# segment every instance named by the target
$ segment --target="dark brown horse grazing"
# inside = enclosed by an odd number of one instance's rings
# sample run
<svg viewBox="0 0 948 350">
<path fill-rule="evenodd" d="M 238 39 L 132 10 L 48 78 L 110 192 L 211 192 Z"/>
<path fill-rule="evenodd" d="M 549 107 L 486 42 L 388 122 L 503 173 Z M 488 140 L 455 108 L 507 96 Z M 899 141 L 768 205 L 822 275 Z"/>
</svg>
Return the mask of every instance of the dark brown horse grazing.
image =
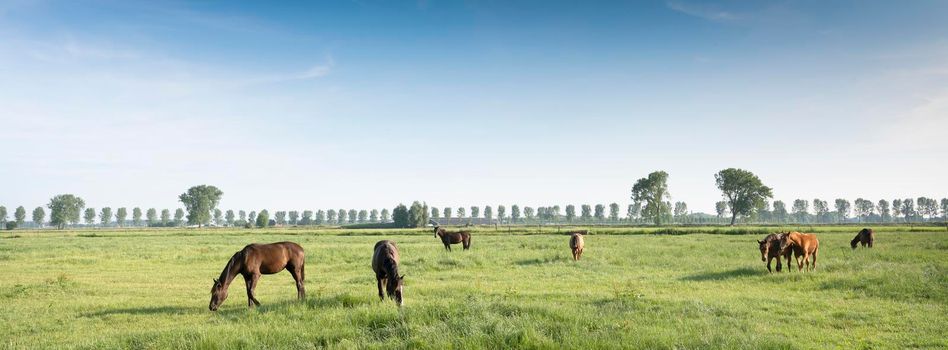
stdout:
<svg viewBox="0 0 948 350">
<path fill-rule="evenodd" d="M 399 263 L 399 254 L 398 249 L 394 242 L 389 240 L 382 240 L 375 244 L 372 262 L 372 268 L 376 275 L 379 296 L 380 300 L 384 300 L 383 287 L 383 280 L 385 283 L 385 290 L 389 296 L 389 298 L 394 300 L 399 306 L 403 305 L 403 281 L 404 275 L 399 275 L 398 267 Z"/>
<path fill-rule="evenodd" d="M 248 307 L 260 306 L 260 302 L 254 297 L 254 290 L 261 274 L 275 274 L 285 269 L 289 271 L 296 283 L 299 299 L 305 299 L 304 276 L 304 268 L 305 256 L 303 248 L 298 244 L 291 242 L 281 242 L 269 244 L 250 244 L 234 254 L 225 267 L 218 279 L 214 279 L 209 307 L 210 311 L 216 311 L 228 296 L 227 291 L 232 281 L 238 274 L 242 275 L 245 281 L 248 299 Z"/>
<path fill-rule="evenodd" d="M 776 271 L 782 271 L 782 265 L 781 256 L 785 257 L 787 260 L 788 269 L 789 269 L 790 263 L 791 249 L 781 255 L 780 242 L 785 234 L 783 233 L 773 233 L 758 241 L 762 261 L 767 263 L 768 272 L 773 272 L 770 265 L 775 258 L 777 260 L 776 267 Z"/>
<path fill-rule="evenodd" d="M 862 244 L 862 247 L 867 247 L 872 248 L 874 241 L 874 231 L 870 228 L 864 228 L 859 232 L 851 242 L 852 249 L 856 249 L 858 244 Z"/>
<path fill-rule="evenodd" d="M 577 231 L 575 232 L 570 232 L 571 236 L 570 241 L 570 246 L 573 256 L 575 262 L 580 259 L 584 249 L 584 241 L 583 236 L 587 231 Z"/>
<path fill-rule="evenodd" d="M 786 254 L 792 249 L 794 252 L 798 267 L 798 271 L 803 270 L 805 262 L 807 271 L 815 270 L 816 266 L 817 254 L 819 246 L 819 242 L 815 235 L 796 232 L 789 232 L 780 239 L 780 248 L 781 254 Z M 812 267 L 810 259 L 812 256 Z M 803 257 L 802 261 L 799 257 Z"/>
<path fill-rule="evenodd" d="M 444 245 L 446 250 L 451 251 L 450 245 L 454 244 L 463 243 L 463 250 L 469 250 L 471 243 L 471 235 L 469 231 L 450 232 L 443 229 L 438 226 L 437 225 L 434 229 L 435 237 L 439 237 Z"/>
</svg>

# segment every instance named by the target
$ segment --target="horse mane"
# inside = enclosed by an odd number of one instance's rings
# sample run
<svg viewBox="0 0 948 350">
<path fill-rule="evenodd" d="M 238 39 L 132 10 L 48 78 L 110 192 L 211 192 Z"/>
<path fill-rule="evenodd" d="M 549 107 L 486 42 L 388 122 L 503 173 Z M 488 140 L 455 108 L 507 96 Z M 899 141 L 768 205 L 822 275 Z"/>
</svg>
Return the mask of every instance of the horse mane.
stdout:
<svg viewBox="0 0 948 350">
<path fill-rule="evenodd" d="M 243 250 L 235 252 L 235 253 L 228 262 L 221 274 L 219 278 L 219 282 L 223 285 L 229 285 L 233 277 L 236 277 L 236 272 L 231 274 L 231 272 L 239 257 L 243 257 Z"/>
</svg>

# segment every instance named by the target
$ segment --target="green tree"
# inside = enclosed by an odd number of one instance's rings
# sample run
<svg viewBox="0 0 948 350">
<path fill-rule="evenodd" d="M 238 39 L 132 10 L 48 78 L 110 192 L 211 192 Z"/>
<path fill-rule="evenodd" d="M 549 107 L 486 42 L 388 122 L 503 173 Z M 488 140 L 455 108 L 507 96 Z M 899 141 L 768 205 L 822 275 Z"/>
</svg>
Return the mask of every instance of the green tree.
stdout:
<svg viewBox="0 0 948 350">
<path fill-rule="evenodd" d="M 326 223 L 329 224 L 333 224 L 337 222 L 337 214 L 336 210 L 332 209 L 328 209 L 330 210 L 327 210 L 327 218 Z"/>
<path fill-rule="evenodd" d="M 7 212 L 7 208 L 4 206 L 0 206 L 0 225 L 2 225 L 6 222 L 8 213 Z"/>
<path fill-rule="evenodd" d="M 347 211 L 343 209 L 339 209 L 337 212 L 337 224 L 341 225 L 347 223 L 348 213 Z"/>
<path fill-rule="evenodd" d="M 236 218 L 233 210 L 227 210 L 225 216 L 225 221 L 227 226 L 233 226 Z"/>
<path fill-rule="evenodd" d="M 133 226 L 140 227 L 142 224 L 142 213 L 143 215 L 141 208 L 137 207 L 134 207 L 132 213 Z"/>
<path fill-rule="evenodd" d="M 726 215 L 728 208 L 727 202 L 723 201 L 720 201 L 716 202 L 715 207 L 716 213 L 718 218 L 722 218 Z"/>
<path fill-rule="evenodd" d="M 860 219 L 860 221 L 865 222 L 869 221 L 869 219 L 874 213 L 875 205 L 871 200 L 867 200 L 862 198 L 858 198 L 854 201 L 856 214 Z"/>
<path fill-rule="evenodd" d="M 604 221 L 605 217 L 605 206 L 601 204 L 597 204 L 594 208 L 594 216 L 597 221 L 600 222 Z"/>
<path fill-rule="evenodd" d="M 409 216 L 408 227 L 416 228 L 417 227 L 423 227 L 428 224 L 429 218 L 429 209 L 427 205 L 422 203 L 418 201 L 414 201 L 412 205 L 408 210 Z"/>
<path fill-rule="evenodd" d="M 772 197 L 772 189 L 764 185 L 758 177 L 752 173 L 743 169 L 730 168 L 719 171 L 715 176 L 716 184 L 720 190 L 728 203 L 732 216 L 730 225 L 734 225 L 738 215 L 751 215 L 755 208 L 760 207 L 763 201 Z"/>
<path fill-rule="evenodd" d="M 880 217 L 883 222 L 887 222 L 891 221 L 891 215 L 889 203 L 886 199 L 880 199 L 878 202 L 877 207 Z"/>
<path fill-rule="evenodd" d="M 370 222 L 375 223 L 379 222 L 379 211 L 376 209 L 372 209 L 369 214 L 369 218 Z"/>
<path fill-rule="evenodd" d="M 451 207 L 445 207 L 443 210 L 443 217 L 447 219 L 449 219 L 453 217 L 452 215 L 452 211 L 453 211 Z"/>
<path fill-rule="evenodd" d="M 806 223 L 808 214 L 809 202 L 803 199 L 796 199 L 793 203 L 792 211 L 794 216 L 799 223 Z"/>
<path fill-rule="evenodd" d="M 894 219 L 894 221 L 898 222 L 898 217 L 901 216 L 902 204 L 902 200 L 900 199 L 894 199 L 892 202 L 892 215 Z"/>
<path fill-rule="evenodd" d="M 408 208 L 404 204 L 400 204 L 394 208 L 392 212 L 392 218 L 395 227 L 401 228 L 405 228 L 409 227 L 409 215 Z"/>
<path fill-rule="evenodd" d="M 33 210 L 32 215 L 32 222 L 40 227 L 43 227 L 44 222 L 46 213 L 45 214 L 45 210 L 41 207 L 37 207 Z"/>
<path fill-rule="evenodd" d="M 299 221 L 299 211 L 289 211 L 288 215 L 289 219 L 289 224 L 292 225 L 297 225 Z"/>
<path fill-rule="evenodd" d="M 947 223 L 948 221 L 948 198 L 942 198 L 940 201 L 940 205 L 942 213 L 943 221 L 944 219 Z M 881 205 L 881 201 L 880 201 L 880 207 Z"/>
<path fill-rule="evenodd" d="M 634 202 L 641 202 L 645 204 L 641 214 L 643 218 L 653 220 L 656 225 L 660 225 L 670 214 L 670 206 L 667 200 L 671 197 L 668 191 L 667 181 L 668 175 L 665 171 L 656 171 L 649 174 L 648 177 L 637 180 L 633 187 L 631 198 Z"/>
<path fill-rule="evenodd" d="M 269 226 L 269 213 L 265 208 L 258 213 L 255 221 L 256 227 L 261 228 L 265 228 Z"/>
<path fill-rule="evenodd" d="M 684 201 L 680 201 L 675 203 L 674 208 L 674 217 L 680 221 L 687 215 L 688 211 L 687 205 Z"/>
<path fill-rule="evenodd" d="M 124 226 L 127 218 L 127 210 L 125 207 L 121 207 L 117 209 L 116 216 L 116 220 L 117 226 L 122 227 Z"/>
<path fill-rule="evenodd" d="M 519 221 L 520 221 L 521 212 L 519 206 L 515 204 L 511 206 L 511 222 L 515 223 Z"/>
<path fill-rule="evenodd" d="M 484 218 L 488 219 L 488 221 L 489 221 L 493 220 L 493 214 L 492 207 L 488 205 L 484 207 Z"/>
<path fill-rule="evenodd" d="M 174 222 L 175 226 L 179 226 L 177 227 L 183 226 L 184 222 L 185 213 L 183 209 L 179 208 L 177 208 L 174 215 Z"/>
<path fill-rule="evenodd" d="M 359 223 L 363 223 L 367 222 L 368 218 L 368 211 L 363 209 L 358 211 L 358 221 Z"/>
<path fill-rule="evenodd" d="M 68 222 L 75 224 L 79 222 L 81 210 L 85 207 L 85 202 L 79 197 L 69 194 L 63 194 L 53 197 L 47 205 L 50 210 L 50 224 L 62 230 Z M 6 212 L 4 208 L 0 216 L 5 222 Z"/>
<path fill-rule="evenodd" d="M 350 209 L 348 212 L 348 222 L 351 223 L 355 223 L 357 219 L 358 212 L 354 209 Z"/>
<path fill-rule="evenodd" d="M 458 218 L 462 219 L 465 218 L 466 214 L 466 209 L 463 207 L 459 207 L 457 210 L 457 214 Z"/>
<path fill-rule="evenodd" d="M 609 220 L 615 222 L 619 221 L 619 216 L 620 208 L 618 204 L 616 203 L 611 203 L 609 206 L 610 209 Z"/>
<path fill-rule="evenodd" d="M 582 206 L 581 204 L 581 221 L 590 221 L 592 217 L 592 206 L 591 206 L 587 204 L 583 204 Z"/>
<path fill-rule="evenodd" d="M 167 227 L 171 221 L 171 215 L 169 209 L 162 209 L 160 217 L 160 221 L 162 226 Z"/>
<path fill-rule="evenodd" d="M 535 214 L 534 208 L 527 206 L 526 205 L 523 209 L 525 220 L 529 221 L 533 221 Z"/>
<path fill-rule="evenodd" d="M 837 217 L 840 221 L 845 221 L 850 213 L 851 206 L 849 201 L 844 199 L 835 199 L 835 205 Z"/>
<path fill-rule="evenodd" d="M 314 221 L 316 225 L 321 225 L 327 222 L 327 212 L 323 210 L 317 210 L 314 217 Z"/>
<path fill-rule="evenodd" d="M 154 225 L 158 223 L 158 217 L 157 212 L 155 208 L 149 208 L 146 213 L 146 220 L 149 226 Z"/>
<path fill-rule="evenodd" d="M 575 206 L 571 204 L 567 205 L 566 204 L 565 210 L 566 218 L 567 222 L 572 222 L 575 218 L 576 217 Z"/>
<path fill-rule="evenodd" d="M 499 223 L 503 224 L 506 219 L 506 207 L 503 205 L 498 205 L 497 208 L 497 215 Z"/>
<path fill-rule="evenodd" d="M 915 207 L 914 199 L 908 198 L 902 200 L 902 207 L 901 212 L 907 223 L 908 222 L 916 219 L 917 213 Z"/>
<path fill-rule="evenodd" d="M 112 220 L 113 214 L 112 209 L 109 207 L 102 207 L 99 214 L 100 224 L 104 227 L 105 227 L 109 226 Z"/>
<path fill-rule="evenodd" d="M 630 204 L 627 209 L 627 217 L 630 221 L 635 220 L 639 217 L 642 209 L 642 205 L 641 202 L 637 202 Z"/>
<path fill-rule="evenodd" d="M 305 226 L 314 224 L 313 223 L 313 211 L 311 210 L 304 210 L 301 217 L 299 221 L 299 224 Z"/>
<path fill-rule="evenodd" d="M 823 223 L 827 222 L 828 212 L 829 214 L 829 209 L 828 202 L 824 201 L 820 199 L 813 199 L 813 203 L 814 213 L 816 215 L 818 222 Z"/>
<path fill-rule="evenodd" d="M 431 207 L 430 210 L 431 211 L 430 216 L 431 218 L 436 219 L 440 218 L 441 212 L 438 208 L 435 207 Z"/>
<path fill-rule="evenodd" d="M 14 219 L 18 227 L 24 225 L 26 216 L 26 211 L 24 207 L 22 206 L 18 206 L 15 210 L 14 215 Z"/>
<path fill-rule="evenodd" d="M 86 225 L 94 225 L 95 218 L 96 216 L 96 212 L 94 208 L 86 208 L 84 212 L 84 213 L 83 217 Z"/>
<path fill-rule="evenodd" d="M 381 216 L 380 220 L 383 222 L 387 222 L 390 221 L 390 212 L 387 208 L 383 208 L 383 209 L 381 212 Z"/>
<path fill-rule="evenodd" d="M 276 211 L 275 214 L 275 220 L 277 225 L 281 225 L 281 226 L 286 224 L 286 211 Z"/>
<path fill-rule="evenodd" d="M 243 210 L 238 210 L 238 215 L 240 223 L 242 224 L 247 222 L 247 213 Z"/>
<path fill-rule="evenodd" d="M 478 218 L 480 214 L 480 208 L 476 206 L 472 206 L 470 207 L 471 217 L 474 218 Z"/>
<path fill-rule="evenodd" d="M 773 202 L 773 213 L 774 217 L 778 222 L 783 223 L 787 221 L 788 213 L 785 203 L 778 200 Z"/>
<path fill-rule="evenodd" d="M 211 212 L 217 207 L 223 192 L 214 186 L 202 185 L 189 188 L 185 193 L 179 195 L 179 199 L 183 204 L 187 210 L 188 214 L 187 216 L 188 224 L 201 226 L 209 224 L 211 219 Z"/>
<path fill-rule="evenodd" d="M 213 212 L 213 220 L 216 226 L 222 226 L 224 223 L 224 219 L 223 217 L 224 215 L 222 210 L 218 208 L 215 208 Z"/>
</svg>

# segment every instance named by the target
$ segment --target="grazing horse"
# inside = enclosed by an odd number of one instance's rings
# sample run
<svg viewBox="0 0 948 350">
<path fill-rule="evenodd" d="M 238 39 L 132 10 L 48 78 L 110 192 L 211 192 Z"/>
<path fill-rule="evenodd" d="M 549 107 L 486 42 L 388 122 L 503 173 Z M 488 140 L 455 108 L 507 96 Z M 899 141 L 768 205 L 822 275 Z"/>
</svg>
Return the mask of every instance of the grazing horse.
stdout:
<svg viewBox="0 0 948 350">
<path fill-rule="evenodd" d="M 443 243 L 446 250 L 451 251 L 450 245 L 454 244 L 463 243 L 463 250 L 469 250 L 471 243 L 471 235 L 469 231 L 465 231 L 451 232 L 445 230 L 439 226 L 435 226 L 434 231 L 435 237 L 439 237 Z"/>
<path fill-rule="evenodd" d="M 867 247 L 872 248 L 874 241 L 874 231 L 870 228 L 864 228 L 859 232 L 851 242 L 852 249 L 857 249 L 857 242 L 863 246 L 861 247 Z"/>
<path fill-rule="evenodd" d="M 584 249 L 584 241 L 583 236 L 587 231 L 579 231 L 577 232 L 570 232 L 571 236 L 570 241 L 570 247 L 572 251 L 574 262 L 580 259 Z"/>
<path fill-rule="evenodd" d="M 780 239 L 780 250 L 781 254 L 787 254 L 793 248 L 799 271 L 803 269 L 805 262 L 807 271 L 815 270 L 816 265 L 819 242 L 817 238 L 814 234 L 808 234 L 796 232 L 789 232 Z M 812 256 L 812 267 L 810 259 Z M 803 259 L 800 258 L 802 254 Z"/>
<path fill-rule="evenodd" d="M 767 236 L 762 240 L 758 240 L 762 262 L 767 262 L 767 267 L 769 272 L 773 272 L 770 265 L 775 258 L 777 260 L 776 267 L 776 271 L 782 271 L 782 266 L 781 255 L 787 259 L 788 270 L 790 265 L 791 250 L 781 254 L 780 241 L 785 234 L 783 233 L 775 233 Z"/>
<path fill-rule="evenodd" d="M 218 279 L 214 279 L 209 307 L 210 311 L 216 311 L 226 298 L 228 289 L 232 281 L 238 274 L 242 275 L 245 281 L 248 299 L 248 307 L 260 306 L 260 302 L 255 298 L 254 291 L 261 274 L 275 274 L 285 269 L 290 272 L 295 281 L 299 299 L 305 299 L 304 276 L 305 253 L 301 246 L 292 242 L 280 242 L 269 244 L 250 244 L 234 254 L 225 267 Z"/>
<path fill-rule="evenodd" d="M 398 249 L 394 242 L 389 240 L 382 240 L 375 244 L 372 262 L 372 267 L 376 275 L 378 289 L 378 293 L 380 300 L 384 300 L 383 287 L 383 281 L 385 281 L 385 289 L 390 299 L 393 299 L 399 306 L 403 305 L 403 281 L 404 275 L 399 275 L 398 269 L 399 259 L 399 254 Z"/>
</svg>

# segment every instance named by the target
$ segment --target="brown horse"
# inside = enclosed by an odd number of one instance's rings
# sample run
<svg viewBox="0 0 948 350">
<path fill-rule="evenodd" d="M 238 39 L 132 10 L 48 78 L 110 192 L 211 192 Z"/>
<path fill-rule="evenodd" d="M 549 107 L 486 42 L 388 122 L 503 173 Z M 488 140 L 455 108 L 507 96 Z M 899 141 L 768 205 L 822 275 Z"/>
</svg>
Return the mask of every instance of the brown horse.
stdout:
<svg viewBox="0 0 948 350">
<path fill-rule="evenodd" d="M 471 243 L 471 235 L 469 231 L 450 232 L 443 229 L 438 226 L 437 225 L 434 229 L 435 237 L 439 237 L 443 243 L 446 250 L 451 251 L 450 245 L 454 244 L 463 243 L 463 250 L 469 250 Z"/>
<path fill-rule="evenodd" d="M 787 259 L 788 270 L 790 265 L 791 250 L 781 254 L 780 241 L 785 234 L 783 233 L 775 233 L 767 236 L 762 240 L 758 240 L 762 261 L 767 263 L 768 272 L 773 272 L 770 265 L 775 258 L 777 260 L 776 267 L 776 271 L 782 271 L 782 266 L 781 255 Z"/>
<path fill-rule="evenodd" d="M 378 293 L 380 300 L 384 300 L 383 287 L 383 281 L 385 281 L 385 289 L 390 299 L 393 299 L 399 306 L 403 305 L 403 281 L 404 275 L 399 275 L 398 269 L 399 261 L 399 254 L 398 249 L 394 242 L 389 240 L 382 240 L 375 244 L 372 262 L 372 267 L 376 275 L 378 289 Z"/>
<path fill-rule="evenodd" d="M 796 262 L 797 260 L 798 270 L 803 270 L 805 262 L 807 271 L 815 270 L 819 245 L 819 241 L 815 235 L 796 232 L 789 232 L 780 239 L 780 250 L 781 254 L 788 254 L 792 248 L 795 253 L 799 250 L 799 254 L 795 254 Z M 812 267 L 811 264 L 811 256 L 812 258 Z M 800 259 L 801 255 L 803 259 Z"/>
<path fill-rule="evenodd" d="M 254 297 L 254 291 L 261 274 L 275 274 L 285 269 L 290 272 L 295 281 L 299 299 L 305 299 L 304 274 L 305 253 L 301 246 L 292 242 L 281 242 L 269 244 L 250 244 L 234 254 L 225 267 L 218 279 L 214 279 L 209 307 L 210 311 L 216 311 L 228 296 L 227 291 L 232 281 L 238 274 L 242 275 L 245 281 L 248 299 L 248 307 L 260 306 L 260 302 Z"/>
<path fill-rule="evenodd" d="M 862 244 L 862 247 L 867 247 L 872 248 L 874 241 L 874 231 L 870 228 L 864 228 L 859 232 L 851 242 L 852 249 L 856 249 L 858 244 Z"/>
<path fill-rule="evenodd" d="M 580 259 L 584 249 L 584 241 L 583 236 L 586 231 L 582 231 L 578 232 L 571 232 L 570 245 L 571 250 L 573 255 L 574 261 L 576 261 Z"/>
</svg>

